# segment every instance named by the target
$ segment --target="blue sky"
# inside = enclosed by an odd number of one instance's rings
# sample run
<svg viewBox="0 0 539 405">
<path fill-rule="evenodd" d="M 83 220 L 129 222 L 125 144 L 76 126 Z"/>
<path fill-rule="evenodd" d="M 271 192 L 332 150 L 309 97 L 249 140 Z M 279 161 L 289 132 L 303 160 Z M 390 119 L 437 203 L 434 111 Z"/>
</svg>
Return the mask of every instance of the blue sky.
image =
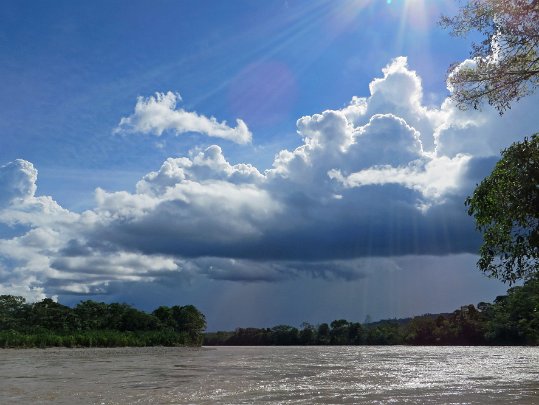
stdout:
<svg viewBox="0 0 539 405">
<path fill-rule="evenodd" d="M 460 111 L 451 103 L 445 81 L 448 65 L 467 59 L 471 40 L 451 37 L 436 24 L 440 14 L 456 11 L 452 0 L 253 1 L 122 1 L 64 2 L 6 1 L 0 19 L 0 83 L 0 284 L 0 293 L 20 294 L 34 300 L 50 295 L 69 305 L 88 298 L 107 301 L 124 301 L 146 309 L 164 305 L 195 303 L 207 315 L 210 329 L 351 319 L 407 316 L 427 312 L 450 311 L 461 305 L 492 299 L 507 287 L 483 276 L 474 268 L 480 239 L 464 209 L 463 200 L 491 169 L 501 149 L 535 131 L 537 96 L 523 100 L 502 117 L 487 106 L 483 111 Z"/>
</svg>

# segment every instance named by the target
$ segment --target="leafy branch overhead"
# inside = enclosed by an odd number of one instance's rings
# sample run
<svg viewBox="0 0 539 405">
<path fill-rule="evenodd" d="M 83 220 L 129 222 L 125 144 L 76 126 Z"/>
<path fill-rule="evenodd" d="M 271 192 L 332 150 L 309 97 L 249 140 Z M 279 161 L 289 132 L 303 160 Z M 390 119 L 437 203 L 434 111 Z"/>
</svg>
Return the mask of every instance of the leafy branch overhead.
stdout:
<svg viewBox="0 0 539 405">
<path fill-rule="evenodd" d="M 483 233 L 484 242 L 480 250 L 480 258 L 478 264 L 481 270 L 492 276 L 511 284 L 518 279 L 527 279 L 539 272 L 539 134 L 535 134 L 531 138 L 514 144 L 502 152 L 502 158 L 496 165 L 492 173 L 479 184 L 471 197 L 466 200 L 469 214 L 474 216 L 477 228 Z"/>
<path fill-rule="evenodd" d="M 502 114 L 510 107 L 510 103 L 534 92 L 539 84 L 539 0 L 469 0 L 454 17 L 442 16 L 441 25 L 451 30 L 454 36 L 465 36 L 472 31 L 478 31 L 482 36 L 482 41 L 473 44 L 471 54 L 472 60 L 464 63 L 454 64 L 449 68 L 448 85 L 452 92 L 452 97 L 460 108 L 465 109 L 469 107 L 479 109 L 485 100 Z"/>
</svg>

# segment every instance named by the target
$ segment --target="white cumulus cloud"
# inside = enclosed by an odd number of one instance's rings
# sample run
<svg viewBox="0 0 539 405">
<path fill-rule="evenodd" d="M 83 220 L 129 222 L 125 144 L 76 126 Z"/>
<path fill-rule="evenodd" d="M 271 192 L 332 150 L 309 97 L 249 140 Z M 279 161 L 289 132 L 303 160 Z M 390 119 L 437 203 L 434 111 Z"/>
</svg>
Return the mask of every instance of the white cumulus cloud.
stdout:
<svg viewBox="0 0 539 405">
<path fill-rule="evenodd" d="M 241 144 L 249 143 L 252 139 L 252 135 L 244 121 L 240 119 L 236 119 L 236 127 L 231 127 L 224 121 L 219 123 L 215 117 L 208 118 L 195 112 L 188 112 L 181 108 L 176 108 L 177 103 L 181 100 L 180 94 L 170 92 L 164 93 L 158 93 L 147 98 L 139 97 L 132 115 L 122 118 L 114 133 L 123 133 L 137 132 L 161 136 L 164 131 L 172 131 L 177 135 L 189 132 L 201 133 L 211 137 L 221 138 Z"/>
<path fill-rule="evenodd" d="M 18 159 L 0 167 L 0 206 L 8 204 L 16 200 L 22 201 L 30 198 L 34 196 L 36 189 L 37 171 L 31 163 L 22 159 Z"/>
</svg>

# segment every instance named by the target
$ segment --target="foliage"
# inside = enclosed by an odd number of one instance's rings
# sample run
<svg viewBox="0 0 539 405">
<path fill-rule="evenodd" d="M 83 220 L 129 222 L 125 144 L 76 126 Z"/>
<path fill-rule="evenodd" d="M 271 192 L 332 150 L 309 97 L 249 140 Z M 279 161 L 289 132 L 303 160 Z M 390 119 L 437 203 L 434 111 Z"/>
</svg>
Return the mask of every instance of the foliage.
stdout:
<svg viewBox="0 0 539 405">
<path fill-rule="evenodd" d="M 204 315 L 192 305 L 157 308 L 152 315 L 136 309 L 126 304 L 113 303 L 109 304 L 91 301 L 82 301 L 73 308 L 62 305 L 48 298 L 32 304 L 25 303 L 24 298 L 8 295 L 0 295 L 0 347 L 27 347 L 74 346 L 97 347 L 132 346 L 145 346 L 162 345 L 167 346 L 190 345 L 201 345 L 206 324 Z M 160 317 L 163 311 L 171 314 L 170 319 Z"/>
<path fill-rule="evenodd" d="M 539 345 L 539 280 L 537 277 L 530 280 L 522 286 L 514 287 L 509 290 L 507 296 L 498 296 L 493 305 L 487 305 L 484 310 L 487 316 L 486 329 L 486 337 L 487 341 L 494 343 L 507 345 L 514 344 Z"/>
<path fill-rule="evenodd" d="M 483 233 L 484 242 L 480 250 L 479 268 L 491 276 L 512 284 L 518 279 L 527 279 L 539 271 L 539 137 L 537 133 L 529 140 L 514 144 L 502 152 L 502 158 L 496 165 L 492 173 L 479 184 L 471 197 L 466 200 L 469 214 L 474 216 L 477 228 Z"/>
<path fill-rule="evenodd" d="M 450 67 L 447 84 L 453 89 L 452 97 L 461 108 L 472 107 L 478 109 L 484 100 L 497 108 L 500 114 L 510 107 L 510 102 L 532 93 L 539 84 L 539 0 L 468 0 L 455 17 L 442 16 L 441 25 L 450 29 L 453 35 L 464 36 L 471 31 L 479 31 L 483 41 L 473 44 L 471 54 L 474 64 L 455 64 Z"/>
<path fill-rule="evenodd" d="M 21 325 L 21 321 L 27 317 L 27 307 L 25 299 L 22 297 L 7 295 L 0 295 L 0 330 L 13 329 L 18 329 Z"/>
<path fill-rule="evenodd" d="M 195 307 L 191 305 L 181 307 L 177 306 L 173 306 L 172 309 L 173 318 L 175 323 L 174 328 L 176 332 L 186 333 L 189 334 L 193 342 L 202 343 L 203 333 L 206 327 L 206 323 L 205 316 Z"/>
<path fill-rule="evenodd" d="M 81 301 L 74 309 L 75 314 L 80 321 L 80 328 L 84 330 L 106 329 L 109 325 L 107 324 L 109 311 L 107 304 L 89 300 L 85 301 Z"/>
<path fill-rule="evenodd" d="M 188 333 L 192 340 L 200 344 L 203 338 L 203 332 L 206 327 L 206 323 L 205 316 L 195 307 L 191 305 L 181 307 L 177 306 L 170 307 L 162 306 L 153 311 L 152 315 L 159 320 L 161 324 L 164 327 L 177 332 Z"/>
</svg>

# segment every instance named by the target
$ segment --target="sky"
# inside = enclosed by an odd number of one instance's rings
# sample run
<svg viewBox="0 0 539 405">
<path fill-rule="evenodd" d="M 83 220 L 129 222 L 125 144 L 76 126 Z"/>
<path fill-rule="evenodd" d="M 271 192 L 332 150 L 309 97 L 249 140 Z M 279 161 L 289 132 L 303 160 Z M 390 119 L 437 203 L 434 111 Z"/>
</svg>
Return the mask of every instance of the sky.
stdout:
<svg viewBox="0 0 539 405">
<path fill-rule="evenodd" d="M 69 306 L 86 299 L 127 303 L 148 311 L 162 305 L 195 305 L 206 315 L 209 330 L 325 322 L 341 318 L 358 321 L 405 317 L 427 313 L 450 312 L 464 305 L 492 300 L 506 291 L 507 285 L 484 276 L 475 266 L 481 238 L 463 204 L 466 197 L 492 169 L 502 149 L 537 131 L 537 94 L 521 100 L 502 116 L 487 104 L 481 111 L 458 109 L 451 100 L 446 81 L 448 66 L 467 60 L 473 38 L 453 38 L 437 24 L 440 14 L 454 15 L 458 3 L 451 0 L 268 0 L 264 1 L 232 0 L 45 2 L 3 1 L 0 29 L 0 294 L 22 295 L 32 302 L 49 296 Z"/>
</svg>

